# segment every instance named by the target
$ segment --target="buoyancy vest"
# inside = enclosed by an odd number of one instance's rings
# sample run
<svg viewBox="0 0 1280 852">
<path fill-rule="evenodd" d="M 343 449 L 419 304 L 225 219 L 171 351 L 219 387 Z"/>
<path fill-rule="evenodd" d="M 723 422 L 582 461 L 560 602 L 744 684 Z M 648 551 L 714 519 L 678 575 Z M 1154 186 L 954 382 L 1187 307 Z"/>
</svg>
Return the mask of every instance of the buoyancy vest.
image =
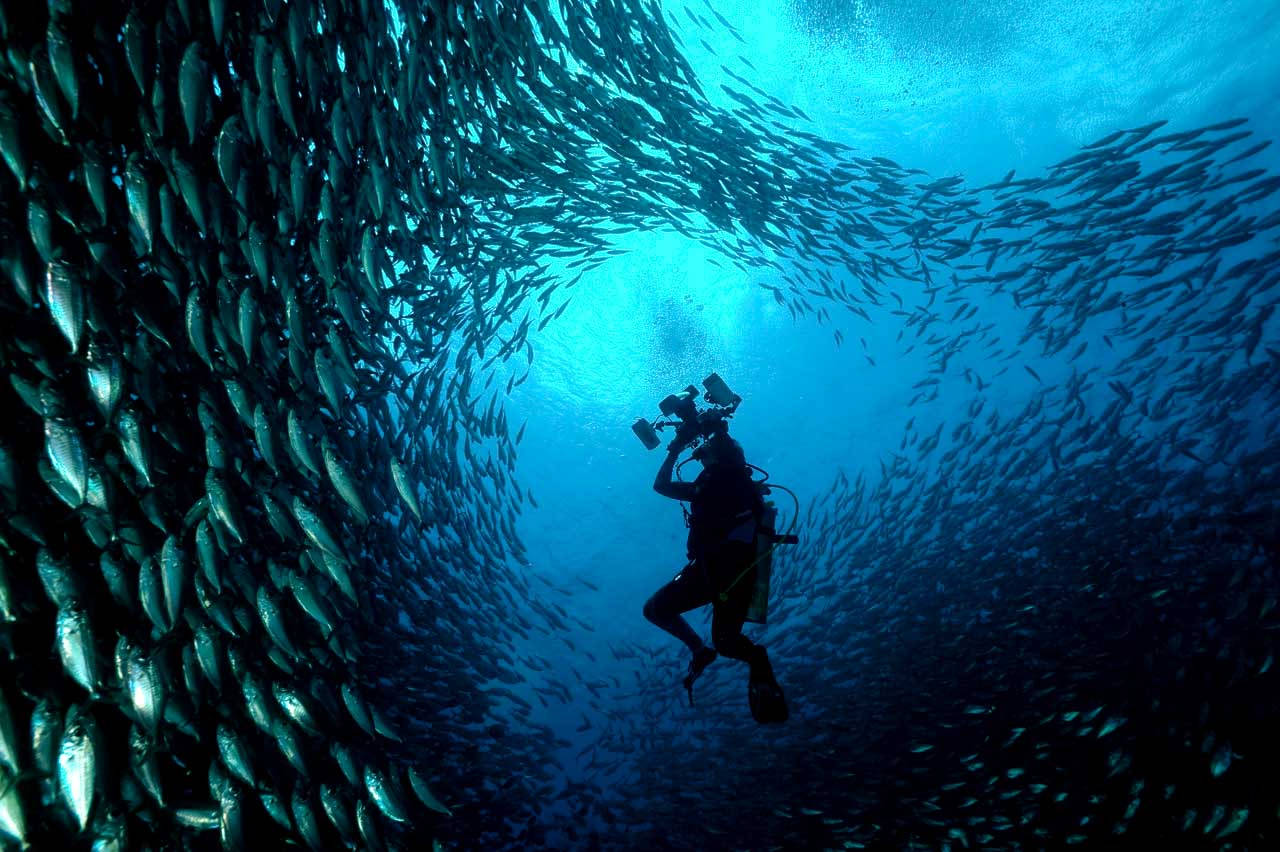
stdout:
<svg viewBox="0 0 1280 852">
<path fill-rule="evenodd" d="M 752 482 L 750 468 L 714 465 L 701 472 L 694 482 L 695 491 L 689 516 L 688 559 L 702 558 L 728 540 L 754 541 L 756 525 L 764 509 L 764 502 L 757 485 Z"/>
</svg>

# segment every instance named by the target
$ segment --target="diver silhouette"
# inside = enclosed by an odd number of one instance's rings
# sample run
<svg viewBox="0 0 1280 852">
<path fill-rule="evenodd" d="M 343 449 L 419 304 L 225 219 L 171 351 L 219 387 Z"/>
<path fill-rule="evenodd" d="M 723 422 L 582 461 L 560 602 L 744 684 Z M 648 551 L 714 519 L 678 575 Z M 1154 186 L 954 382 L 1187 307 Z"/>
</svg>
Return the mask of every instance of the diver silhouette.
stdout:
<svg viewBox="0 0 1280 852">
<path fill-rule="evenodd" d="M 729 435 L 723 422 L 692 455 L 704 468 L 693 482 L 672 481 L 674 461 L 696 436 L 684 429 L 673 439 L 653 485 L 658 494 L 689 503 L 687 563 L 675 577 L 653 594 L 643 607 L 645 618 L 685 643 L 693 654 L 684 683 L 692 703 L 692 685 L 701 672 L 720 655 L 746 662 L 750 665 L 749 700 L 753 716 L 760 722 L 782 722 L 789 715 L 765 648 L 750 641 L 742 632 L 756 583 L 757 533 L 765 507 L 761 491 L 753 479 L 741 445 Z M 683 617 L 684 613 L 708 604 L 713 604 L 712 647 L 708 647 Z"/>
</svg>

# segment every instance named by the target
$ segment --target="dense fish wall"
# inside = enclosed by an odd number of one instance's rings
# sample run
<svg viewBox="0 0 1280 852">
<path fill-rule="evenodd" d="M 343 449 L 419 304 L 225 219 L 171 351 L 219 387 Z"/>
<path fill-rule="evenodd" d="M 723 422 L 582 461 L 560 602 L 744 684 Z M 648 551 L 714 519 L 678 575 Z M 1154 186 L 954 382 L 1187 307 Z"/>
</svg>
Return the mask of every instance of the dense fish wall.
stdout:
<svg viewBox="0 0 1280 852">
<path fill-rule="evenodd" d="M 807 116 L 741 77 L 720 89 L 736 106 L 715 108 L 690 68 L 668 14 L 654 3 L 148 2 L 92 9 L 54 0 L 47 8 L 0 6 L 0 353 L 4 422 L 0 437 L 0 837 L 44 848 L 92 838 L 110 847 L 423 847 L 442 835 L 462 848 L 619 847 L 1003 847 L 1179 840 L 1250 845 L 1276 833 L 1276 797 L 1260 779 L 1275 755 L 1276 540 L 1275 336 L 1277 187 L 1245 122 L 1118 129 L 1040 175 L 974 187 L 856 151 L 805 129 Z M 770 741 L 717 713 L 729 687 L 710 676 L 706 716 L 679 708 L 669 656 L 614 649 L 636 686 L 605 701 L 595 682 L 577 699 L 609 721 L 588 744 L 590 773 L 564 782 L 553 749 L 567 744 L 534 720 L 523 676 L 546 660 L 513 660 L 511 643 L 564 630 L 567 612 L 528 578 L 515 522 L 529 495 L 511 476 L 516 449 L 502 400 L 530 374 L 537 332 L 563 313 L 580 278 L 615 254 L 615 233 L 674 228 L 750 271 L 795 318 L 839 329 L 893 316 L 931 363 L 912 404 L 936 400 L 945 379 L 976 390 L 966 421 L 924 435 L 909 429 L 878 479 L 839 477 L 803 514 L 804 544 L 779 566 L 774 620 L 825 627 L 770 644 L 785 682 L 822 701 Z M 982 393 L 1031 348 L 1075 361 L 1099 328 L 1115 358 L 1045 386 L 1016 418 L 985 411 Z M 1002 300 L 1017 308 L 1016 342 L 983 312 Z M 729 26 L 710 9 L 685 14 L 704 28 Z"/>
<path fill-rule="evenodd" d="M 471 447 L 506 424 L 469 397 L 470 374 L 443 368 L 452 311 L 472 298 L 444 281 L 438 254 L 463 241 L 460 152 L 444 155 L 451 88 L 477 86 L 460 21 L 423 7 L 396 29 L 380 4 L 158 3 L 3 7 L 0 143 L 3 153 L 3 436 L 0 440 L 0 587 L 6 652 L 0 721 L 5 836 L 46 849 L 88 836 L 130 848 L 172 843 L 239 848 L 293 839 L 312 847 L 426 843 L 449 808 L 435 796 L 453 731 L 443 707 L 485 703 L 472 685 L 494 666 L 459 643 L 449 622 L 461 596 L 502 587 L 495 575 L 514 547 L 505 474 L 508 438 L 481 457 Z M 409 648 L 384 632 L 402 608 L 392 597 L 416 601 L 415 615 L 439 614 Z M 399 706 L 440 724 L 411 731 L 379 693 L 394 689 L 390 672 L 415 684 Z M 486 476 L 501 499 L 477 513 L 466 495 L 477 477 Z M 477 786 L 498 768 L 460 760 L 452 781 Z M 467 630 L 475 649 L 493 643 L 488 620 Z M 537 766 L 533 738 L 508 748 Z"/>
</svg>

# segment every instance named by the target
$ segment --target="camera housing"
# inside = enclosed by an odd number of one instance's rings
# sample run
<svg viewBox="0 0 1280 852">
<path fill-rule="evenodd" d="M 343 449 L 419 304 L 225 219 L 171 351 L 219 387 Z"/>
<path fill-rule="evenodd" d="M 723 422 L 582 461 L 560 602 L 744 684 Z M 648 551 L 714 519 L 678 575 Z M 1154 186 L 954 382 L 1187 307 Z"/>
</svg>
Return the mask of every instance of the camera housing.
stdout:
<svg viewBox="0 0 1280 852">
<path fill-rule="evenodd" d="M 662 443 L 654 427 L 645 418 L 641 417 L 636 420 L 632 427 L 633 431 L 649 451 L 656 448 Z"/>
<path fill-rule="evenodd" d="M 676 417 L 680 420 L 684 421 L 697 418 L 696 401 L 698 393 L 697 386 L 689 385 L 685 390 L 679 393 L 670 394 L 659 403 L 659 408 L 663 415 L 669 417 Z"/>
<path fill-rule="evenodd" d="M 676 427 L 676 436 L 692 443 L 727 431 L 727 419 L 731 417 L 742 400 L 740 396 L 733 393 L 719 375 L 713 372 L 702 381 L 705 392 L 701 398 L 709 404 L 704 410 L 698 410 L 699 392 L 697 386 L 690 385 L 680 392 L 670 394 L 659 402 L 660 413 L 669 420 L 656 420 L 651 423 L 641 416 L 632 426 L 632 431 L 649 450 L 657 448 L 661 442 L 657 432 L 669 426 Z"/>
</svg>

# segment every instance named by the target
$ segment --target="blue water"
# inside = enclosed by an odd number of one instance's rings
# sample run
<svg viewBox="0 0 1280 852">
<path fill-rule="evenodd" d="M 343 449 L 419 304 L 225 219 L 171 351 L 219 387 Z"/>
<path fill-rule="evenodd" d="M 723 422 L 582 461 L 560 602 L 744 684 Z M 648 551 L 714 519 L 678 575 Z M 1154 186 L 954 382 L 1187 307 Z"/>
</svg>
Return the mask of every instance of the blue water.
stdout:
<svg viewBox="0 0 1280 852">
<path fill-rule="evenodd" d="M 869 322 L 832 308 L 835 324 L 793 317 L 757 284 L 774 282 L 773 273 L 745 273 L 707 247 L 670 231 L 617 236 L 622 254 L 584 275 L 564 316 L 538 335 L 532 375 L 506 403 L 512 429 L 527 421 L 516 474 L 539 503 L 518 522 L 533 574 L 572 592 L 559 600 L 595 630 L 567 633 L 575 651 L 556 638 L 536 640 L 525 650 L 557 661 L 552 673 L 529 673 L 529 689 L 547 678 L 631 681 L 630 662 L 614 662 L 609 646 L 669 650 L 673 694 L 685 664 L 677 642 L 642 619 L 641 604 L 682 565 L 685 530 L 677 505 L 650 490 L 662 451 L 647 452 L 628 428 L 635 417 L 657 418 L 657 400 L 717 370 L 744 400 L 731 428 L 750 459 L 807 501 L 827 493 L 838 471 L 876 476 L 879 464 L 897 450 L 910 417 L 921 435 L 960 421 L 976 390 L 962 378 L 965 366 L 986 374 L 988 410 L 1018 411 L 1040 386 L 1023 368 L 1026 363 L 1050 385 L 1070 374 L 1066 351 L 1044 358 L 1037 342 L 1016 345 L 1025 317 L 1006 300 L 985 304 L 982 319 L 1010 329 L 1002 345 L 1026 356 L 995 364 L 971 348 L 952 362 L 935 401 L 910 405 L 916 383 L 931 375 L 923 346 L 906 352 L 913 338 L 887 310 Z M 1106 133 L 1167 118 L 1171 132 L 1242 115 L 1258 139 L 1280 138 L 1280 105 L 1272 91 L 1280 76 L 1280 4 L 1272 2 L 786 2 L 716 2 L 715 9 L 740 31 L 744 44 L 722 29 L 695 28 L 679 3 L 664 4 L 711 101 L 729 110 L 737 105 L 720 91 L 722 64 L 813 119 L 795 125 L 936 177 L 960 174 L 971 187 L 994 181 L 1011 170 L 1030 178 Z M 585 716 L 600 725 L 584 691 L 577 703 L 537 706 L 537 714 L 573 745 L 563 752 L 566 780 L 584 777 L 577 753 L 599 734 L 574 732 Z M 823 628 L 823 607 L 817 601 L 809 616 L 746 631 L 765 645 L 796 630 Z M 1090 349 L 1074 366 L 1107 368 L 1117 355 L 1099 341 L 1104 328 L 1089 328 Z M 1259 156 L 1256 167 L 1280 168 L 1276 145 Z M 794 695 L 793 714 L 807 716 L 806 696 Z M 690 622 L 706 636 L 709 628 L 696 612 Z M 689 6 L 711 20 L 701 2 Z"/>
</svg>

